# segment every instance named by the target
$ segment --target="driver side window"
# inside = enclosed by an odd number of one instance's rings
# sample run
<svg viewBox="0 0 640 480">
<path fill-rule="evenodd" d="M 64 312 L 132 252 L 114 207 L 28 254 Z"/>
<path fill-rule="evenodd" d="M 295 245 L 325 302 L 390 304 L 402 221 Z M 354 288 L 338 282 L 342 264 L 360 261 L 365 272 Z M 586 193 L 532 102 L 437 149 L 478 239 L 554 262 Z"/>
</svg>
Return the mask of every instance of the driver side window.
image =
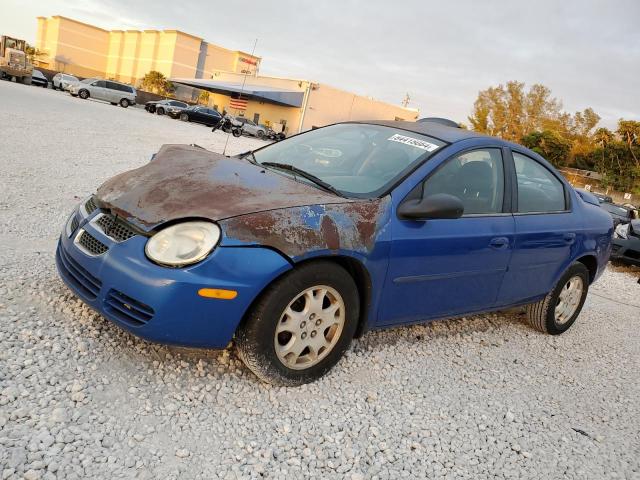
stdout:
<svg viewBox="0 0 640 480">
<path fill-rule="evenodd" d="M 427 196 L 443 193 L 453 195 L 460 199 L 464 206 L 464 215 L 475 214 L 490 214 L 501 213 L 503 209 L 504 185 L 504 176 L 502 154 L 499 148 L 488 148 L 468 151 L 449 159 L 424 181 L 423 196 Z"/>
</svg>

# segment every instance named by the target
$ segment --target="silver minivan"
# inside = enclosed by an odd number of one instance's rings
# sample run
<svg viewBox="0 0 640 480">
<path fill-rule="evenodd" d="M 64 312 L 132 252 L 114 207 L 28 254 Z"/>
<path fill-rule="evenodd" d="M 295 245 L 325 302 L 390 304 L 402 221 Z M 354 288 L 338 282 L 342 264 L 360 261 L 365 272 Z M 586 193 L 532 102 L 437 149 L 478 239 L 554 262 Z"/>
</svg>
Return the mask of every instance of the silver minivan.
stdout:
<svg viewBox="0 0 640 480">
<path fill-rule="evenodd" d="M 97 78 L 88 78 L 70 87 L 69 91 L 72 96 L 77 96 L 83 99 L 92 98 L 109 102 L 113 105 L 119 104 L 121 107 L 126 108 L 131 105 L 135 105 L 137 92 L 132 86 L 111 80 L 105 80 Z"/>
</svg>

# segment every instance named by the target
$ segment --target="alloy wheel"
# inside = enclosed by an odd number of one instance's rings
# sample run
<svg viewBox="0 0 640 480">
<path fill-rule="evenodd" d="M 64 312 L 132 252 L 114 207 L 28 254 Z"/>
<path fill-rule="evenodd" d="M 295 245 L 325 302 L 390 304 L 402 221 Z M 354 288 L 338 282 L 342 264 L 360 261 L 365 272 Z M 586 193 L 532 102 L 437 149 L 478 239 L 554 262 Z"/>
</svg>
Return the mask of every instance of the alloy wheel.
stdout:
<svg viewBox="0 0 640 480">
<path fill-rule="evenodd" d="M 276 353 L 280 361 L 289 368 L 299 370 L 310 368 L 317 364 L 330 353 L 340 338 L 345 322 L 345 304 L 341 296 L 334 288 L 324 285 L 318 285 L 305 290 L 293 299 L 285 309 L 280 318 L 275 330 L 274 343 Z"/>
<path fill-rule="evenodd" d="M 572 318 L 580 304 L 584 288 L 583 279 L 577 275 L 570 278 L 560 291 L 555 309 L 555 320 L 558 325 L 562 325 L 569 321 Z"/>
</svg>

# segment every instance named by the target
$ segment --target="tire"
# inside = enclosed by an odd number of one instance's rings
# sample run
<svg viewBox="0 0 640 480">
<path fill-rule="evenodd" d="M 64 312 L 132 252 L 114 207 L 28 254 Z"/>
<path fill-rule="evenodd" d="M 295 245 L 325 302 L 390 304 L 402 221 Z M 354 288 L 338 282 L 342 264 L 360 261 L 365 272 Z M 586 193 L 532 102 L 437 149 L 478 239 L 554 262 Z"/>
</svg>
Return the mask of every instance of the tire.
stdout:
<svg viewBox="0 0 640 480">
<path fill-rule="evenodd" d="M 190 120 L 188 114 L 183 113 L 183 114 L 180 115 L 180 120 L 187 122 L 191 121 Z"/>
<path fill-rule="evenodd" d="M 240 137 L 242 134 L 242 130 L 236 128 L 232 128 L 232 135 L 235 137 Z"/>
<path fill-rule="evenodd" d="M 556 335 L 563 333 L 571 327 L 580 313 L 587 296 L 589 285 L 589 273 L 587 269 L 582 263 L 576 262 L 569 267 L 552 290 L 541 300 L 526 307 L 528 322 L 532 327 L 544 333 Z M 578 288 L 578 284 L 581 289 L 579 294 L 574 292 L 570 294 L 569 289 Z M 560 297 L 565 289 L 564 299 Z M 573 282 L 574 288 L 569 282 Z"/>
<path fill-rule="evenodd" d="M 83 89 L 78 92 L 78 96 L 82 99 L 88 99 L 90 96 L 89 92 L 87 90 Z"/>
<path fill-rule="evenodd" d="M 265 135 L 265 132 L 263 130 L 259 130 L 256 132 L 256 136 L 260 139 L 264 139 Z"/>
<path fill-rule="evenodd" d="M 164 115 L 165 112 L 163 108 L 161 107 L 159 108 L 157 108 L 156 111 L 157 115 Z"/>
<path fill-rule="evenodd" d="M 124 98 L 119 101 L 119 105 L 123 108 L 128 108 L 130 104 L 129 100 L 125 98 Z"/>
<path fill-rule="evenodd" d="M 237 332 L 235 344 L 238 356 L 249 369 L 262 381 L 277 385 L 294 386 L 314 381 L 327 373 L 340 359 L 348 348 L 356 330 L 360 307 L 357 287 L 349 273 L 341 267 L 331 262 L 319 261 L 305 264 L 289 272 L 271 284 L 253 305 Z M 284 344 L 295 350 L 300 350 L 299 355 L 290 350 L 285 361 L 276 351 L 276 346 Z M 305 346 L 301 351 L 299 346 L 314 342 L 326 345 L 317 348 L 318 358 L 312 359 L 312 350 Z M 325 314 L 330 316 L 324 317 L 321 312 L 326 312 L 332 306 L 334 311 Z M 300 296 L 305 292 L 313 292 L 310 297 Z M 290 328 L 301 336 L 293 335 L 286 328 Z M 290 311 L 294 316 L 285 315 L 286 310 Z M 307 317 L 309 307 L 313 312 Z M 282 330 L 276 335 L 277 327 Z"/>
<path fill-rule="evenodd" d="M 111 102 L 109 103 L 113 106 L 117 106 L 119 104 L 115 102 Z"/>
<path fill-rule="evenodd" d="M 25 76 L 20 79 L 20 81 L 25 85 L 31 85 L 32 83 L 32 77 L 30 76 Z"/>
</svg>

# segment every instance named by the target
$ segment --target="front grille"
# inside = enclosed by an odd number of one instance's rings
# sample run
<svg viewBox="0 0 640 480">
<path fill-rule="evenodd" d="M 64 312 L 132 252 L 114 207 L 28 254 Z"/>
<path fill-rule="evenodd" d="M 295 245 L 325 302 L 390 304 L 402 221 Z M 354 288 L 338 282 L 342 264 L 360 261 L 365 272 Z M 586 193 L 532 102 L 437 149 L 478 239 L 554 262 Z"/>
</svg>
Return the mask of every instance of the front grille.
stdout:
<svg viewBox="0 0 640 480">
<path fill-rule="evenodd" d="M 111 214 L 105 214 L 100 217 L 96 223 L 105 234 L 118 242 L 123 242 L 136 235 L 136 232 L 126 222 Z"/>
<path fill-rule="evenodd" d="M 105 302 L 106 310 L 112 315 L 124 323 L 134 326 L 142 326 L 152 319 L 155 312 L 151 307 L 128 296 L 119 291 L 112 289 L 107 295 Z"/>
<path fill-rule="evenodd" d="M 92 255 L 102 255 L 108 250 L 107 246 L 98 240 L 86 231 L 82 231 L 76 241 L 79 245 Z"/>
<path fill-rule="evenodd" d="M 94 198 L 92 195 L 85 203 L 84 207 L 88 215 L 90 215 L 98 208 L 96 204 L 95 203 Z"/>
<path fill-rule="evenodd" d="M 96 299 L 102 285 L 100 280 L 92 275 L 75 261 L 64 249 L 60 244 L 56 252 L 61 273 L 69 283 L 75 287 L 79 292 L 90 300 Z"/>
<path fill-rule="evenodd" d="M 76 231 L 79 225 L 79 222 L 76 215 L 75 213 L 71 221 L 71 223 L 70 229 L 71 229 L 70 233 L 72 233 Z"/>
</svg>

